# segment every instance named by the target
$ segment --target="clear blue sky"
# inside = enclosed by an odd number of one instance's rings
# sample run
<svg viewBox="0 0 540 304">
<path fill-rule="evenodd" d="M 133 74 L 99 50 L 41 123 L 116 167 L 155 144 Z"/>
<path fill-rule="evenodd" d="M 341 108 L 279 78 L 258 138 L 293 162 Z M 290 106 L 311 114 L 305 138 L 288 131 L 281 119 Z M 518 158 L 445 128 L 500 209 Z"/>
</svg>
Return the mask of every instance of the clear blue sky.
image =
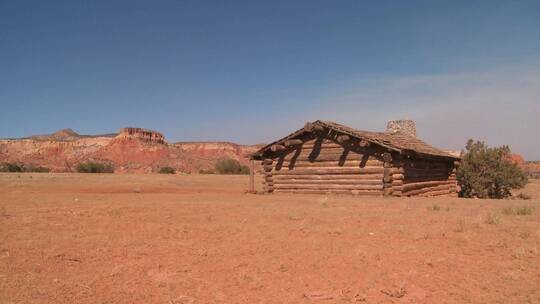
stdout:
<svg viewBox="0 0 540 304">
<path fill-rule="evenodd" d="M 332 119 L 362 129 L 383 130 L 387 119 L 410 118 L 417 120 L 420 135 L 431 143 L 446 148 L 460 149 L 469 137 L 482 139 L 493 145 L 507 144 L 530 159 L 540 159 L 540 144 L 527 140 L 539 129 L 540 97 L 540 1 L 132 1 L 0 1 L 0 137 L 18 137 L 70 127 L 82 134 L 113 132 L 124 126 L 143 127 L 162 131 L 170 142 L 186 140 L 227 140 L 242 143 L 253 143 L 273 140 L 314 119 Z"/>
</svg>

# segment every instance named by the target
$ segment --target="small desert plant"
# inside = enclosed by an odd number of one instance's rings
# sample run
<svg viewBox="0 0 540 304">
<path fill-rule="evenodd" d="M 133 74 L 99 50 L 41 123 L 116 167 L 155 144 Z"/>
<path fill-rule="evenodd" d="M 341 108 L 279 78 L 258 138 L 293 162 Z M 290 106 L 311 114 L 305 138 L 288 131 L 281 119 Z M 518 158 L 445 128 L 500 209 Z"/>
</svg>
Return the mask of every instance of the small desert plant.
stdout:
<svg viewBox="0 0 540 304">
<path fill-rule="evenodd" d="M 159 173 L 162 174 L 175 174 L 176 172 L 176 170 L 174 168 L 166 166 L 167 167 L 162 167 L 159 169 Z"/>
<path fill-rule="evenodd" d="M 441 207 L 439 205 L 435 204 L 434 204 L 431 206 L 427 207 L 427 209 L 433 211 L 437 211 L 441 210 Z"/>
<path fill-rule="evenodd" d="M 8 162 L 0 164 L 0 172 L 23 172 L 23 166 L 15 163 L 6 163 Z"/>
<path fill-rule="evenodd" d="M 8 216 L 8 214 L 6 208 L 4 206 L 0 206 L 0 216 Z"/>
<path fill-rule="evenodd" d="M 88 162 L 79 163 L 76 168 L 77 172 L 82 173 L 113 173 L 114 169 L 112 165 L 105 163 L 101 163 L 97 162 L 87 161 Z"/>
<path fill-rule="evenodd" d="M 520 206 L 522 207 L 517 207 L 515 210 L 515 214 L 518 215 L 528 215 L 532 214 L 534 209 L 532 207 L 528 206 Z"/>
<path fill-rule="evenodd" d="M 502 211 L 503 214 L 506 215 L 514 215 L 515 213 L 513 208 L 509 207 L 505 207 Z"/>
<path fill-rule="evenodd" d="M 501 212 L 505 215 L 529 215 L 533 213 L 534 209 L 534 208 L 530 206 L 525 205 L 523 206 L 514 208 L 508 207 L 504 208 Z"/>
<path fill-rule="evenodd" d="M 214 170 L 210 169 L 200 169 L 199 172 L 199 174 L 215 174 Z"/>
<path fill-rule="evenodd" d="M 527 176 L 518 166 L 509 159 L 510 151 L 508 146 L 490 148 L 484 142 L 469 140 L 466 146 L 466 151 L 462 157 L 462 160 L 457 172 L 458 181 L 461 188 L 461 195 L 465 197 L 492 198 L 505 198 L 511 196 L 511 190 L 524 187 L 527 183 Z"/>
<path fill-rule="evenodd" d="M 218 160 L 215 165 L 215 171 L 220 174 L 249 174 L 249 169 L 246 165 L 241 165 L 237 160 L 229 158 L 224 158 L 219 160 Z"/>
<path fill-rule="evenodd" d="M 498 225 L 501 221 L 500 217 L 498 214 L 494 213 L 488 213 L 485 220 L 486 223 L 492 225 Z"/>
<path fill-rule="evenodd" d="M 33 167 L 35 166 L 27 166 L 29 167 L 24 167 L 24 172 L 44 173 L 49 173 L 51 170 L 49 168 L 41 166 Z"/>
<path fill-rule="evenodd" d="M 531 198 L 531 196 L 523 193 L 519 193 L 516 197 L 517 199 L 526 200 L 530 200 Z"/>
</svg>

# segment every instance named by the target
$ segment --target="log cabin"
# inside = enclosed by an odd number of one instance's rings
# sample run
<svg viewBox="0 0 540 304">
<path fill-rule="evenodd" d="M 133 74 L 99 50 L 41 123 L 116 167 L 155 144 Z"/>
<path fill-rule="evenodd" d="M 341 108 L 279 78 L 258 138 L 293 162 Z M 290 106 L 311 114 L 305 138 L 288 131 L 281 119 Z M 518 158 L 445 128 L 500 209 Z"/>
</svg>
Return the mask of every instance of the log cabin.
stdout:
<svg viewBox="0 0 540 304">
<path fill-rule="evenodd" d="M 251 174 L 249 191 L 254 192 L 254 180 L 255 164 L 261 165 L 263 175 L 263 188 L 265 193 L 347 194 L 356 195 L 385 196 L 457 196 L 458 190 L 456 176 L 456 168 L 459 163 L 459 157 L 451 155 L 424 142 L 416 137 L 415 122 L 408 120 L 389 121 L 386 132 L 371 132 L 354 129 L 334 122 L 318 120 L 306 123 L 304 127 L 274 142 L 267 145 L 250 155 Z"/>
</svg>

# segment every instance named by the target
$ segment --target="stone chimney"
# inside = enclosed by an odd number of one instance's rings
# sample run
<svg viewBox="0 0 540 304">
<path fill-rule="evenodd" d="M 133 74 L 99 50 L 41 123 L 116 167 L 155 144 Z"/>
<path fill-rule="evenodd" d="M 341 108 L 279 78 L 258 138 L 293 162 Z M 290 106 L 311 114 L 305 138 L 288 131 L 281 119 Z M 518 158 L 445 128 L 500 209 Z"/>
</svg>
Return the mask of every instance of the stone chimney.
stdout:
<svg viewBox="0 0 540 304">
<path fill-rule="evenodd" d="M 398 133 L 411 136 L 416 138 L 416 129 L 415 122 L 412 120 L 392 120 L 387 123 L 387 132 L 390 133 Z"/>
</svg>

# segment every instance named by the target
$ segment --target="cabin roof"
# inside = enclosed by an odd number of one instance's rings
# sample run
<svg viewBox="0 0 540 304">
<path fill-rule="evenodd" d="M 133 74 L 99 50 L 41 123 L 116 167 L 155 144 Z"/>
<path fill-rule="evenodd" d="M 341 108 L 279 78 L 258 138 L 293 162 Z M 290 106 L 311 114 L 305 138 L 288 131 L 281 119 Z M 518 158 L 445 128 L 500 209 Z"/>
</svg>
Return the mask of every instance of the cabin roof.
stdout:
<svg viewBox="0 0 540 304">
<path fill-rule="evenodd" d="M 321 126 L 325 128 L 336 132 L 345 134 L 358 139 L 362 139 L 369 142 L 397 152 L 401 154 L 414 156 L 418 158 L 435 158 L 449 160 L 449 161 L 461 159 L 434 147 L 415 137 L 401 133 L 379 132 L 375 132 L 359 130 L 331 121 L 316 120 L 310 124 Z M 275 144 L 280 144 L 289 139 L 292 139 L 308 131 L 302 128 L 278 140 L 263 147 L 250 156 L 255 159 L 260 159 L 265 151 Z"/>
</svg>

